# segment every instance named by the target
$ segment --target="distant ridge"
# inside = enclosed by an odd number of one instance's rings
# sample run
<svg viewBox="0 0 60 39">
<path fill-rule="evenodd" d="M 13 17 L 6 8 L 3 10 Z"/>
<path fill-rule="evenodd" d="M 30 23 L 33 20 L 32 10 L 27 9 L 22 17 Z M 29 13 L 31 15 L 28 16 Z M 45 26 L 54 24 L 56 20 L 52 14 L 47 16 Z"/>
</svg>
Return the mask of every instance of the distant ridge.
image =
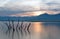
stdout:
<svg viewBox="0 0 60 39">
<path fill-rule="evenodd" d="M 46 14 L 42 14 L 38 16 L 26 17 L 16 17 L 4 16 L 0 16 L 0 21 L 13 21 L 11 20 L 15 21 L 19 21 L 17 20 L 22 21 L 31 21 L 36 22 L 36 21 L 40 22 L 38 21 L 45 22 L 60 22 L 60 14 L 56 14 L 52 15 L 45 13 Z"/>
</svg>

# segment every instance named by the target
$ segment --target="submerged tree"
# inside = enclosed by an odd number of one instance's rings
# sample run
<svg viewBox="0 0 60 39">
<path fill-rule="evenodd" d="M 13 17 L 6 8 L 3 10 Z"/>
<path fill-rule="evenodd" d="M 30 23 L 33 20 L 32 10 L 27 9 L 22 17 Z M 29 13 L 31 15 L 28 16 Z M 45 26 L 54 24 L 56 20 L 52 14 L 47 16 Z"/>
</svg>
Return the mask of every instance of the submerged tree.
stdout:
<svg viewBox="0 0 60 39">
<path fill-rule="evenodd" d="M 19 32 L 20 32 L 22 36 L 24 31 L 25 33 L 25 35 L 27 30 L 30 35 L 29 27 L 30 29 L 31 23 L 27 24 L 27 22 L 25 26 L 23 21 L 22 23 L 21 21 L 21 24 L 18 19 L 16 26 L 15 23 L 15 21 L 13 20 L 8 20 L 8 24 L 7 22 L 4 23 L 8 29 L 7 28 L 6 35 L 8 32 L 10 37 L 10 32 L 12 32 L 12 39 L 14 39 L 14 32 L 16 31 L 19 39 Z M 15 27 L 16 27 L 16 28 L 15 29 Z"/>
</svg>

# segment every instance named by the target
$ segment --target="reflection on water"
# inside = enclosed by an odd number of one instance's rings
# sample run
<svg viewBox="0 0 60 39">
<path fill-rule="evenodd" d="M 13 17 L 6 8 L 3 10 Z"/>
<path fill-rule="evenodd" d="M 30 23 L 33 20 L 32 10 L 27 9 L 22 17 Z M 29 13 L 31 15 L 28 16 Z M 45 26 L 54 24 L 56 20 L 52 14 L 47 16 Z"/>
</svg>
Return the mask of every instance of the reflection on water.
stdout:
<svg viewBox="0 0 60 39">
<path fill-rule="evenodd" d="M 37 22 L 33 23 L 32 22 L 33 31 L 38 33 L 39 31 L 39 33 L 42 32 L 43 27 L 42 24 L 43 23 Z"/>
<path fill-rule="evenodd" d="M 4 22 L 0 21 L 0 39 L 60 39 L 60 22 L 21 22 L 17 21 L 19 22 L 9 21 L 2 21 Z"/>
</svg>

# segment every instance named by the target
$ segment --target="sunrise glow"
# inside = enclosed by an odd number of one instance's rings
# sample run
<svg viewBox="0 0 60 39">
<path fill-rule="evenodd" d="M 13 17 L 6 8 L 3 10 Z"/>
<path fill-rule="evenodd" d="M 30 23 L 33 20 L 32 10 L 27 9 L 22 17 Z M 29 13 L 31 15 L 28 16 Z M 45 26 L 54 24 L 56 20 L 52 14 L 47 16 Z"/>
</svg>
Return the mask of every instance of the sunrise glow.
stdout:
<svg viewBox="0 0 60 39">
<path fill-rule="evenodd" d="M 33 12 L 35 16 L 37 16 L 45 13 L 45 11 L 35 11 L 37 12 Z"/>
<path fill-rule="evenodd" d="M 20 17 L 29 16 L 38 16 L 45 13 L 45 11 L 37 11 L 33 12 L 28 12 L 24 13 L 20 14 L 22 13 L 10 15 L 11 16 L 22 16 Z"/>
</svg>

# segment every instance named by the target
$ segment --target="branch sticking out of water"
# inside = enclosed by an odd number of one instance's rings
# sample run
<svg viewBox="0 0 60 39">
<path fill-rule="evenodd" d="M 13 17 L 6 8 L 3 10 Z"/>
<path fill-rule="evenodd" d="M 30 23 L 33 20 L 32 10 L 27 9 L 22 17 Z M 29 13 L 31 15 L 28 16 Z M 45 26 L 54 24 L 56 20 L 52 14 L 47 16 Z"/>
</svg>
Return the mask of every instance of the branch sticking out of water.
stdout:
<svg viewBox="0 0 60 39">
<path fill-rule="evenodd" d="M 23 36 L 24 31 L 26 35 L 28 31 L 29 35 L 30 33 L 29 29 L 31 25 L 31 23 L 28 24 L 27 22 L 24 26 L 24 22 L 22 22 L 20 23 L 18 19 L 17 24 L 15 28 L 15 24 L 14 20 L 9 20 L 8 23 L 4 23 L 7 27 L 8 28 L 7 33 L 9 32 L 9 34 L 12 29 L 12 39 L 14 38 L 14 33 L 16 30 L 18 37 L 19 35 L 18 36 L 19 32 L 20 30 L 20 32 Z"/>
</svg>

